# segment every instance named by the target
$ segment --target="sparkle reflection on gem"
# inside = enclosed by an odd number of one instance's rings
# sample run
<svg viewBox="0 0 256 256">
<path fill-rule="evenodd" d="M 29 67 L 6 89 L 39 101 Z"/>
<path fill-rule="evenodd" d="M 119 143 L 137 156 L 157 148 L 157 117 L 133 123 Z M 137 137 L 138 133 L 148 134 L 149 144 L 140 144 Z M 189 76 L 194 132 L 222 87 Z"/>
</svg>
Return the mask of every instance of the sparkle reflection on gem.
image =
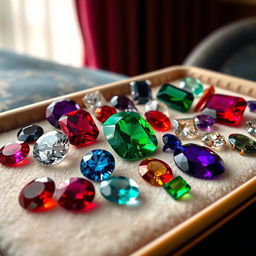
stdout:
<svg viewBox="0 0 256 256">
<path fill-rule="evenodd" d="M 217 132 L 210 132 L 202 135 L 201 140 L 203 143 L 204 144 L 209 147 L 219 148 L 223 147 L 226 143 L 224 136 Z"/>
</svg>

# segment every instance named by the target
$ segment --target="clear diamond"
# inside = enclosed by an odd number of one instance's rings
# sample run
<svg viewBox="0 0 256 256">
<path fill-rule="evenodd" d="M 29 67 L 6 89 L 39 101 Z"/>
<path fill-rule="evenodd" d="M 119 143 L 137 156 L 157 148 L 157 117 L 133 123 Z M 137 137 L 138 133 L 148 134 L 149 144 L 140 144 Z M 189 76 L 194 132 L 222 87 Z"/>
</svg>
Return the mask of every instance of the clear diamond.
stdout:
<svg viewBox="0 0 256 256">
<path fill-rule="evenodd" d="M 247 129 L 248 133 L 254 136 L 256 136 L 256 120 L 254 121 L 248 121 L 247 124 Z"/>
<path fill-rule="evenodd" d="M 169 113 L 167 105 L 156 100 L 150 100 L 150 101 L 146 103 L 144 108 L 145 112 L 145 113 L 151 111 L 158 111 L 164 114 L 168 117 L 169 117 Z"/>
<path fill-rule="evenodd" d="M 86 108 L 90 110 L 100 106 L 107 105 L 106 99 L 104 97 L 101 93 L 100 91 L 93 91 L 95 92 L 88 93 L 83 97 L 83 101 L 86 107 Z"/>
<path fill-rule="evenodd" d="M 205 133 L 201 138 L 202 143 L 209 147 L 219 148 L 225 145 L 226 143 L 224 136 L 217 132 L 211 132 L 209 133 Z"/>
<path fill-rule="evenodd" d="M 195 123 L 195 120 L 192 118 L 188 118 L 186 119 L 179 119 L 173 120 L 173 125 L 175 129 L 175 134 L 180 137 L 190 138 L 194 138 L 194 137 L 198 136 L 199 133 Z"/>
<path fill-rule="evenodd" d="M 45 134 L 38 139 L 34 147 L 33 151 L 33 155 L 34 157 L 40 164 L 45 165 L 52 165 L 56 164 L 60 162 L 66 157 L 69 147 L 69 143 L 68 138 L 66 135 L 59 131 L 52 131 Z"/>
</svg>

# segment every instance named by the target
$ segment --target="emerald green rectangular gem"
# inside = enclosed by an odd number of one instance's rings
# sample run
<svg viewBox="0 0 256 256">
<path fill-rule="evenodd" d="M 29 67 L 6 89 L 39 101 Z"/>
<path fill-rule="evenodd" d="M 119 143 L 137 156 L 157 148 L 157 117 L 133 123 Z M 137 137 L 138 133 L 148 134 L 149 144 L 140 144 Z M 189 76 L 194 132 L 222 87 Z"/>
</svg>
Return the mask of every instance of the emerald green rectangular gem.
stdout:
<svg viewBox="0 0 256 256">
<path fill-rule="evenodd" d="M 174 178 L 169 182 L 165 184 L 164 185 L 164 189 L 176 200 L 177 200 L 185 194 L 189 192 L 191 188 L 189 184 L 180 176 L 178 176 Z"/>
<path fill-rule="evenodd" d="M 182 112 L 187 112 L 190 108 L 193 102 L 194 98 L 193 94 L 189 92 L 182 89 L 176 87 L 170 84 L 164 84 L 160 89 L 157 94 L 157 99 L 163 102 L 171 108 L 175 109 Z"/>
</svg>

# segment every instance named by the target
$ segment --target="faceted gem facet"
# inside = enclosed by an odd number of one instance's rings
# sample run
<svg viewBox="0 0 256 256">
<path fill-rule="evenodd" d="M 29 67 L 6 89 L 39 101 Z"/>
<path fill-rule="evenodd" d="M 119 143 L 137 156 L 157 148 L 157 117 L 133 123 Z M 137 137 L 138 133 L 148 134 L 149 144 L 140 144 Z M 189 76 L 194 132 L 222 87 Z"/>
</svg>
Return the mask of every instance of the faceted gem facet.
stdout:
<svg viewBox="0 0 256 256">
<path fill-rule="evenodd" d="M 84 176 L 89 179 L 95 181 L 101 181 L 106 179 L 109 178 L 113 171 L 115 167 L 115 160 L 112 154 L 105 150 L 99 149 L 95 150 L 93 150 L 85 154 L 81 161 L 80 166 L 81 171 Z"/>
<path fill-rule="evenodd" d="M 248 133 L 254 136 L 256 136 L 256 121 L 255 120 L 253 121 L 248 121 L 247 124 L 247 129 Z"/>
<path fill-rule="evenodd" d="M 99 106 L 102 106 L 107 105 L 106 99 L 104 97 L 100 91 L 93 91 L 95 92 L 88 93 L 83 97 L 83 101 L 87 109 L 91 110 Z"/>
<path fill-rule="evenodd" d="M 187 112 L 190 108 L 193 102 L 194 98 L 193 94 L 189 92 L 182 89 L 176 87 L 170 84 L 164 84 L 160 89 L 157 94 L 157 99 L 163 102 L 169 106 L 170 107 L 182 112 Z"/>
<path fill-rule="evenodd" d="M 157 186 L 161 186 L 168 182 L 172 179 L 173 176 L 172 171 L 169 165 L 163 161 L 153 158 L 147 158 L 140 163 L 138 169 L 139 173 L 143 179 L 152 185 Z"/>
<path fill-rule="evenodd" d="M 94 198 L 95 194 L 95 190 L 93 184 L 89 181 L 83 178 L 70 178 L 57 186 L 56 193 L 56 195 L 57 201 L 59 205 L 67 210 L 74 211 L 83 211 L 87 209 L 91 204 Z"/>
<path fill-rule="evenodd" d="M 131 94 L 134 101 L 138 104 L 143 104 L 147 103 L 151 98 L 152 100 L 151 84 L 152 83 L 148 80 L 144 81 L 134 81 L 130 83 L 131 87 Z"/>
<path fill-rule="evenodd" d="M 52 131 L 47 133 L 46 133 L 39 138 L 34 146 L 33 151 L 33 155 L 34 157 L 40 164 L 45 165 L 53 165 L 58 163 L 62 161 L 66 156 L 68 152 L 69 147 L 69 143 L 68 139 L 66 135 L 59 131 Z"/>
<path fill-rule="evenodd" d="M 111 102 L 112 106 L 120 111 L 137 112 L 139 112 L 138 111 L 134 104 L 127 96 L 123 95 L 113 96 L 112 98 L 110 102 Z"/>
<path fill-rule="evenodd" d="M 229 141 L 233 149 L 235 150 L 235 149 L 241 153 L 239 154 L 245 154 L 243 153 L 250 154 L 256 154 L 256 142 L 252 139 L 242 134 L 230 134 L 229 137 Z"/>
<path fill-rule="evenodd" d="M 17 142 L 11 143 L 9 143 L 0 148 L 0 163 L 4 165 L 13 165 L 18 163 L 25 159 L 29 153 L 30 149 L 28 144 L 24 142 L 18 141 Z"/>
<path fill-rule="evenodd" d="M 80 109 L 80 107 L 77 103 L 72 100 L 64 99 L 66 100 L 61 100 L 52 102 L 47 108 L 46 111 L 46 118 L 50 124 L 57 128 L 59 128 L 59 124 L 58 122 L 62 115 L 63 115 L 72 111 Z"/>
<path fill-rule="evenodd" d="M 208 132 L 210 133 L 205 133 L 201 138 L 201 140 L 206 146 L 215 148 L 219 148 L 223 147 L 226 143 L 224 136 L 217 132 Z"/>
<path fill-rule="evenodd" d="M 37 125 L 29 125 L 27 126 L 22 128 L 18 131 L 17 136 L 17 137 L 19 141 L 23 141 L 27 143 L 33 143 L 41 136 L 42 136 L 44 131 L 43 131 L 42 127 L 41 127 Z"/>
<path fill-rule="evenodd" d="M 215 92 L 215 90 L 213 86 L 208 87 L 210 88 L 205 89 L 203 94 L 199 101 L 197 103 L 195 107 L 194 106 L 194 111 L 197 112 L 201 111 L 205 106 L 206 104 L 214 94 Z"/>
<path fill-rule="evenodd" d="M 174 178 L 169 182 L 164 185 L 164 189 L 176 200 L 177 200 L 183 196 L 184 194 L 188 193 L 191 189 L 190 185 L 180 176 L 178 176 Z"/>
<path fill-rule="evenodd" d="M 151 126 L 157 130 L 162 131 L 166 131 L 170 130 L 171 126 L 171 123 L 169 118 L 164 114 L 158 111 L 149 111 L 145 113 L 146 120 L 148 121 Z"/>
<path fill-rule="evenodd" d="M 174 161 L 179 168 L 185 173 L 197 178 L 209 179 L 221 175 L 225 170 L 225 168 L 222 160 L 220 156 L 216 153 L 210 149 L 206 147 L 190 143 L 182 146 L 174 150 Z"/>
<path fill-rule="evenodd" d="M 121 205 L 131 204 L 135 202 L 135 201 L 139 195 L 139 190 L 138 186 L 135 181 L 129 178 L 121 176 L 115 176 L 113 177 L 108 178 L 110 179 L 105 180 L 100 183 L 100 192 L 104 198 L 110 201 L 111 202 Z"/>
<path fill-rule="evenodd" d="M 149 111 L 158 111 L 164 114 L 168 117 L 169 117 L 169 113 L 167 105 L 163 103 L 156 100 L 150 100 L 150 101 L 146 103 L 144 107 L 144 111 L 145 113 Z"/>
<path fill-rule="evenodd" d="M 164 144 L 165 144 L 163 148 L 163 151 L 168 151 L 169 149 L 174 150 L 179 147 L 182 147 L 182 143 L 181 142 L 178 138 L 177 136 L 170 134 L 165 134 L 162 138 Z"/>
<path fill-rule="evenodd" d="M 210 129 L 214 124 L 215 123 L 215 119 L 212 117 L 208 115 L 202 114 L 195 116 L 195 123 L 197 127 L 198 128 L 204 130 Z"/>
<path fill-rule="evenodd" d="M 48 177 L 40 177 L 42 178 L 37 178 L 32 181 L 25 186 L 20 193 L 19 198 L 19 202 L 22 208 L 27 209 L 25 210 L 35 211 L 46 210 L 50 208 L 54 205 L 53 202 L 53 196 L 55 189 L 55 184 L 53 180 Z"/>
<path fill-rule="evenodd" d="M 203 86 L 201 82 L 199 80 L 192 77 L 184 77 L 180 82 L 180 88 L 187 90 L 194 94 L 196 96 L 201 96 L 203 92 Z"/>
<path fill-rule="evenodd" d="M 180 137 L 189 138 L 193 138 L 197 136 L 198 136 L 199 133 L 197 127 L 193 118 L 188 118 L 184 119 L 177 119 L 173 120 L 173 124 L 175 128 L 175 134 Z"/>
<path fill-rule="evenodd" d="M 119 156 L 125 159 L 130 160 L 136 160 L 144 158 L 150 155 L 156 150 L 157 146 L 157 139 L 154 132 L 148 122 L 143 119 L 138 113 L 134 112 L 120 112 L 113 115 L 106 120 L 103 127 L 104 133 L 109 143 Z"/>
<path fill-rule="evenodd" d="M 211 109 L 216 111 L 216 121 L 220 123 L 233 126 L 237 125 L 241 122 L 245 108 L 246 108 L 247 103 L 243 98 L 239 97 L 232 96 L 219 94 L 214 94 L 211 98 L 206 105 L 206 108 Z"/>
<path fill-rule="evenodd" d="M 97 120 L 103 123 L 112 115 L 118 112 L 113 107 L 109 106 L 99 106 L 94 109 L 95 116 Z"/>
<path fill-rule="evenodd" d="M 90 144 L 94 142 L 99 134 L 99 131 L 90 113 L 84 110 L 78 110 L 71 112 L 62 116 L 59 121 L 60 126 L 62 131 L 67 135 L 71 144 L 77 146 L 81 146 Z"/>
<path fill-rule="evenodd" d="M 256 101 L 247 101 L 247 103 L 251 112 L 256 112 Z"/>
</svg>

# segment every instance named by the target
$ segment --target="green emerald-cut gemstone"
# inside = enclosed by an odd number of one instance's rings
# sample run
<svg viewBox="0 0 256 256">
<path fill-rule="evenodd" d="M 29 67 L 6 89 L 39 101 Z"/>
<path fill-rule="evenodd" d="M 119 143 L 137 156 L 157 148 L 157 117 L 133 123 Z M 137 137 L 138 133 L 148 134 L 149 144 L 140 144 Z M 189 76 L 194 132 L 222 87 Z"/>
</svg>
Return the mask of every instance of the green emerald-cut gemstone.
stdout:
<svg viewBox="0 0 256 256">
<path fill-rule="evenodd" d="M 174 178 L 169 182 L 165 184 L 164 185 L 164 189 L 176 200 L 183 196 L 185 194 L 189 192 L 191 188 L 189 184 L 180 176 L 178 176 Z"/>
<path fill-rule="evenodd" d="M 185 90 L 176 87 L 170 84 L 164 84 L 160 89 L 157 94 L 157 99 L 163 102 L 169 106 L 170 107 L 182 112 L 187 112 L 190 108 L 193 102 L 194 98 L 193 94 Z"/>
<path fill-rule="evenodd" d="M 150 155 L 156 150 L 158 142 L 154 132 L 148 122 L 143 119 L 138 113 L 134 112 L 119 112 L 109 117 L 105 122 L 103 126 L 103 130 L 106 137 L 109 143 L 119 156 L 125 159 L 130 160 L 137 160 L 146 157 Z"/>
<path fill-rule="evenodd" d="M 232 147 L 237 150 L 240 151 L 241 154 L 245 153 L 248 154 L 256 154 L 256 142 L 252 139 L 242 134 L 230 134 L 228 139 Z"/>
<path fill-rule="evenodd" d="M 192 93 L 196 96 L 201 96 L 203 93 L 203 87 L 202 82 L 197 79 L 190 77 L 184 77 L 180 82 L 180 88 L 184 89 Z"/>
</svg>

